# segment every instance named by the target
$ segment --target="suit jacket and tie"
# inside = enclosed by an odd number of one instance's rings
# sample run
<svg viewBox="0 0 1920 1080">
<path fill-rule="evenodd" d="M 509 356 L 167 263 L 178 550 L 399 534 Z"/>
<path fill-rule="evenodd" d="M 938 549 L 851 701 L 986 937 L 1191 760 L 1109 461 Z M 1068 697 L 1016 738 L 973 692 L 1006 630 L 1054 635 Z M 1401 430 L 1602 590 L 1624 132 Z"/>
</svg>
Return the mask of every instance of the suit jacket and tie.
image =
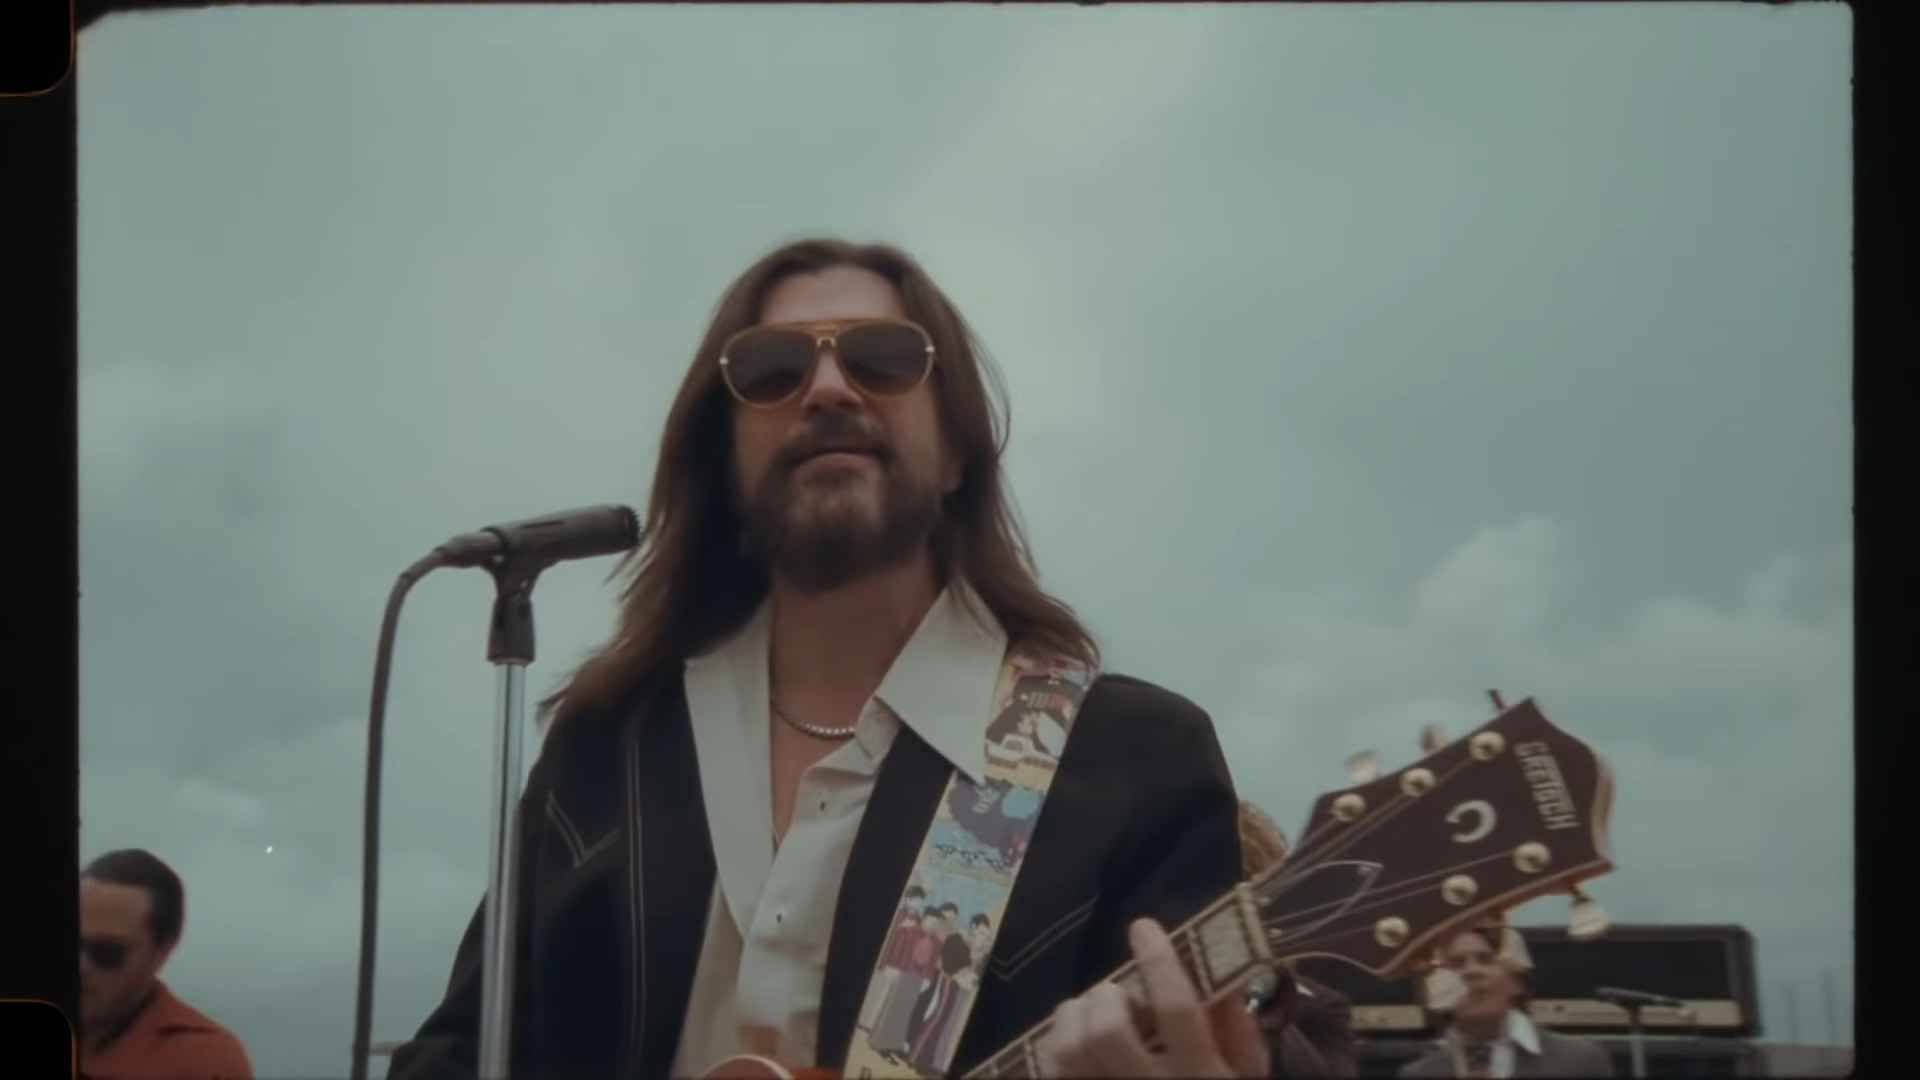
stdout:
<svg viewBox="0 0 1920 1080">
<path fill-rule="evenodd" d="M 1577 1078 L 1606 1078 L 1615 1076 L 1614 1064 L 1609 1054 L 1596 1043 L 1537 1029 L 1538 1053 L 1521 1048 L 1514 1056 L 1512 1076 L 1518 1080 L 1573 1080 Z M 1399 1077 L 1423 1080 L 1451 1080 L 1461 1075 L 1457 1069 L 1453 1047 L 1449 1043 L 1401 1068 Z"/>
<path fill-rule="evenodd" d="M 635 692 L 620 707 L 577 717 L 550 735 L 528 780 L 519 813 L 522 844 L 514 1051 L 516 1078 L 650 1078 L 670 1075 L 717 874 L 683 683 L 677 678 Z M 1138 917 L 1180 924 L 1239 881 L 1238 802 L 1209 717 L 1186 699 L 1138 680 L 1106 674 L 1089 689 L 1008 906 L 954 1064 L 963 1073 L 1124 963 L 1130 957 L 1125 928 Z M 840 1067 L 874 966 L 937 802 L 952 772 L 948 761 L 908 728 L 901 731 L 880 769 L 840 889 L 818 1019 L 819 1066 Z M 390 1080 L 472 1080 L 476 1071 L 482 922 L 477 911 L 456 954 L 446 997 L 391 1062 Z"/>
</svg>

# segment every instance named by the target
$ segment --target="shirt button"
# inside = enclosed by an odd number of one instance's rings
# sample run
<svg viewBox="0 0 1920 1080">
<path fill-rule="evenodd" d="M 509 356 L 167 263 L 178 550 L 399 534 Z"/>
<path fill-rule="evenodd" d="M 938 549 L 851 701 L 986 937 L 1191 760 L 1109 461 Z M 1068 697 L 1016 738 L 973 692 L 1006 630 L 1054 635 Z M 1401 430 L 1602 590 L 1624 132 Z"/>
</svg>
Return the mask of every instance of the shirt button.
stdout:
<svg viewBox="0 0 1920 1080">
<path fill-rule="evenodd" d="M 827 810 L 828 804 L 826 800 L 821 800 L 819 803 L 819 810 L 823 812 Z"/>
</svg>

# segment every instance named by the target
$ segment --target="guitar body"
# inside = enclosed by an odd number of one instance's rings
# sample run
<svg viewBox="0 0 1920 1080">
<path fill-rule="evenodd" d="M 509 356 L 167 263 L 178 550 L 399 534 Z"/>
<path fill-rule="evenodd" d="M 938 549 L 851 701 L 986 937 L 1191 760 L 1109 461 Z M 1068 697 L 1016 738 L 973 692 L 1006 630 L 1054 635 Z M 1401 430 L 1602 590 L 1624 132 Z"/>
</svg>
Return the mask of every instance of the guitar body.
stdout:
<svg viewBox="0 0 1920 1080">
<path fill-rule="evenodd" d="M 753 1055 L 740 1055 L 723 1060 L 705 1072 L 700 1080 L 838 1080 L 838 1073 L 832 1070 L 814 1067 L 792 1068 L 772 1059 Z"/>
</svg>

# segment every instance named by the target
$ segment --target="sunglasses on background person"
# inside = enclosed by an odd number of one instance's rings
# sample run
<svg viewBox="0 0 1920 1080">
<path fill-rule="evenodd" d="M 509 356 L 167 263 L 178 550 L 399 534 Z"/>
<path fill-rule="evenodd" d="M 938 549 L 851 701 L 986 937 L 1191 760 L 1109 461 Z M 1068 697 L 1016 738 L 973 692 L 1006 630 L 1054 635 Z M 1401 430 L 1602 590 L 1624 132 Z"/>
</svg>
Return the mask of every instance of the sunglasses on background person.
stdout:
<svg viewBox="0 0 1920 1080">
<path fill-rule="evenodd" d="M 103 940 L 82 940 L 80 944 L 80 952 L 96 970 L 113 971 L 124 965 L 129 955 L 129 947 L 122 942 Z"/>
<path fill-rule="evenodd" d="M 905 320 L 880 319 L 801 324 L 780 324 L 751 327 L 733 335 L 721 352 L 720 365 L 728 389 L 741 404 L 766 410 L 788 403 L 807 386 L 824 351 L 831 349 L 847 378 L 860 393 L 877 398 L 897 396 L 919 387 L 932 373 L 936 351 L 925 329 Z"/>
</svg>

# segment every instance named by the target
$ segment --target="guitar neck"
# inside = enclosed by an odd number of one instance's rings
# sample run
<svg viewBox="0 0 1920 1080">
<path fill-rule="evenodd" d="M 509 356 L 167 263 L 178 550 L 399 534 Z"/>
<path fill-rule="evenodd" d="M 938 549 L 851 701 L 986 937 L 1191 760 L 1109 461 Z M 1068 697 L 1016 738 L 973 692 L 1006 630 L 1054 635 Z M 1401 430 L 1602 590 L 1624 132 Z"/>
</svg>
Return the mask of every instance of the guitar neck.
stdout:
<svg viewBox="0 0 1920 1080">
<path fill-rule="evenodd" d="M 1246 975 L 1271 963 L 1273 958 L 1250 887 L 1243 883 L 1181 926 L 1170 931 L 1169 936 L 1184 973 L 1205 1002 L 1212 1003 L 1237 990 Z M 968 1079 L 1038 1077 L 1040 1073 L 1039 1045 L 1053 1028 L 1049 1018 L 1022 1035 L 966 1075 Z M 1137 962 L 1130 961 L 1103 981 L 1145 998 L 1145 985 Z"/>
</svg>

